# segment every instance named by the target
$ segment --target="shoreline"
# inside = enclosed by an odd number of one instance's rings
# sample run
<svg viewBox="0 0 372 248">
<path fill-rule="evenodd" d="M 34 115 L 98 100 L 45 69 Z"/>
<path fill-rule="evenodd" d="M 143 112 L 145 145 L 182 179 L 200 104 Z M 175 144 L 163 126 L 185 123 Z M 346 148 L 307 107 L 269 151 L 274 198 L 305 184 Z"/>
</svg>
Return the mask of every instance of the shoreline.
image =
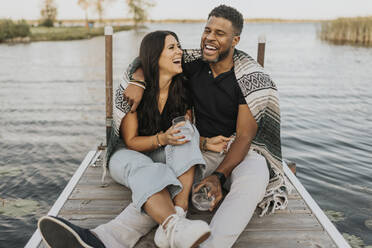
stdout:
<svg viewBox="0 0 372 248">
<path fill-rule="evenodd" d="M 309 19 L 292 19 L 270 18 L 247 18 L 243 20 L 246 23 L 306 23 L 323 22 L 330 21 L 332 20 Z M 206 19 L 149 19 L 144 23 L 202 23 L 206 22 Z M 123 24 L 132 25 L 133 23 L 132 19 L 126 18 L 117 18 L 109 19 L 111 18 L 102 20 L 102 24 L 113 24 L 118 23 Z M 61 25 L 85 25 L 86 20 L 82 19 L 61 19 L 55 21 Z M 30 25 L 39 25 L 39 20 L 25 20 Z M 99 19 L 89 19 L 88 22 L 93 23 L 100 23 Z"/>
<path fill-rule="evenodd" d="M 97 27 L 89 28 L 78 26 L 80 27 L 53 27 L 49 28 L 45 27 L 30 27 L 31 32 L 29 36 L 23 37 L 15 37 L 10 39 L 4 40 L 6 41 L 0 43 L 9 44 L 18 44 L 34 42 L 43 41 L 65 41 L 78 40 L 89 39 L 98 36 L 104 36 L 104 27 Z M 130 25 L 122 25 L 118 26 L 113 26 L 114 33 L 122 31 L 126 31 L 134 29 L 134 26 Z"/>
</svg>

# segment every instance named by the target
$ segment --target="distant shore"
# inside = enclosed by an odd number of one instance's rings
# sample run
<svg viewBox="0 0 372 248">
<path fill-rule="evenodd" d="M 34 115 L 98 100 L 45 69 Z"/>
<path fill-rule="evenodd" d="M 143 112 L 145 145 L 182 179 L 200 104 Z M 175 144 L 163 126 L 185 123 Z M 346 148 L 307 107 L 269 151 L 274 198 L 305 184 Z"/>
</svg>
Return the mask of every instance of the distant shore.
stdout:
<svg viewBox="0 0 372 248">
<path fill-rule="evenodd" d="M 1 40 L 0 41 L 7 43 L 25 43 L 37 41 L 60 41 L 71 40 L 88 39 L 96 36 L 100 36 L 104 35 L 104 25 L 112 25 L 114 28 L 114 32 L 130 30 L 135 28 L 132 20 L 128 18 L 122 18 L 120 19 L 106 19 L 102 20 L 92 19 L 87 20 L 81 19 L 76 19 L 58 20 L 54 21 L 54 27 L 39 27 L 40 20 L 27 20 L 21 21 L 24 25 L 28 25 L 29 32 L 21 37 L 16 36 Z M 245 19 L 245 23 L 300 23 L 319 22 L 322 20 L 297 20 L 265 18 L 257 18 L 253 19 Z M 206 19 L 165 19 L 161 20 L 149 20 L 144 24 L 153 23 L 205 23 Z M 10 20 L 8 21 L 12 22 L 14 21 Z"/>
<path fill-rule="evenodd" d="M 88 39 L 96 36 L 100 36 L 104 35 L 104 27 L 96 27 L 92 28 L 80 27 L 54 27 L 50 28 L 42 27 L 32 27 L 31 32 L 30 41 L 52 41 L 71 40 Z M 121 26 L 113 26 L 114 32 L 124 31 L 129 30 L 134 28 L 130 25 L 123 25 Z"/>
<path fill-rule="evenodd" d="M 54 27 L 50 28 L 43 27 L 39 27 L 40 20 L 29 20 L 21 21 L 23 26 L 29 26 L 30 32 L 20 37 L 4 40 L 9 43 L 15 43 L 37 41 L 55 41 L 68 40 L 87 39 L 92 37 L 104 35 L 104 25 L 112 25 L 114 28 L 114 32 L 129 30 L 134 29 L 134 24 L 132 20 L 128 18 L 118 18 L 116 19 L 106 19 L 102 20 L 92 19 L 87 20 L 79 19 L 56 20 Z M 372 46 L 372 16 L 368 17 L 340 18 L 333 20 L 301 19 L 258 18 L 245 19 L 245 23 L 321 23 L 321 29 L 319 33 L 319 38 L 331 42 L 339 44 L 351 44 Z M 163 19 L 161 20 L 149 20 L 145 23 L 205 23 L 206 19 Z M 85 26 L 89 23 L 89 28 Z"/>
<path fill-rule="evenodd" d="M 93 37 L 100 36 L 104 35 L 104 27 L 93 27 L 89 28 L 81 26 L 71 26 L 69 27 L 30 27 L 30 35 L 23 37 L 16 37 L 3 41 L 6 43 L 25 43 L 37 41 L 58 41 L 75 40 L 88 39 Z M 131 25 L 121 25 L 119 26 L 113 26 L 114 32 L 124 31 L 133 29 L 135 27 Z"/>
<path fill-rule="evenodd" d="M 327 20 L 307 19 L 291 19 L 269 18 L 251 18 L 243 20 L 247 23 L 261 22 L 266 23 L 274 22 L 281 23 L 299 23 L 318 22 L 322 22 Z M 145 21 L 148 23 L 205 23 L 207 19 L 167 19 L 153 20 L 152 19 Z M 69 26 L 70 25 L 84 25 L 87 20 L 81 19 L 67 19 L 63 20 L 57 20 L 56 23 L 62 26 L 65 25 Z M 106 24 L 123 24 L 132 25 L 133 23 L 132 19 L 126 18 L 117 18 L 115 19 L 105 19 L 101 21 Z M 33 25 L 35 26 L 39 24 L 39 20 L 25 20 L 29 25 Z M 99 23 L 99 20 L 95 19 L 89 19 L 88 22 L 93 23 Z"/>
</svg>

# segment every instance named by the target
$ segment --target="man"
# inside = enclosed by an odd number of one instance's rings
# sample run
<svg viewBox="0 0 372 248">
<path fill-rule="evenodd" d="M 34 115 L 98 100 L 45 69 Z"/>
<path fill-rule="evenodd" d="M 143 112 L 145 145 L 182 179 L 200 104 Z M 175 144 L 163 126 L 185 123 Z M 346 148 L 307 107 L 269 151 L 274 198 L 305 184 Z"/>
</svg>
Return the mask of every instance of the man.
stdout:
<svg viewBox="0 0 372 248">
<path fill-rule="evenodd" d="M 212 10 L 209 16 L 201 38 L 201 50 L 196 51 L 184 50 L 183 72 L 189 78 L 188 82 L 194 104 L 196 124 L 201 136 L 201 149 L 208 168 L 201 171 L 199 177 L 204 178 L 197 189 L 207 184 L 211 189 L 209 194 L 214 196 L 215 200 L 210 210 L 214 209 L 222 199 L 222 185 L 230 189 L 228 193 L 216 212 L 210 224 L 212 231 L 211 237 L 200 246 L 205 247 L 231 247 L 247 225 L 258 203 L 266 196 L 265 200 L 261 202 L 262 215 L 268 211 L 272 212 L 282 203 L 286 204 L 286 195 L 280 196 L 282 201 L 270 201 L 270 193 L 265 195 L 267 187 L 272 194 L 274 187 L 268 187 L 269 177 L 269 171 L 266 165 L 266 159 L 271 168 L 273 182 L 277 183 L 277 189 L 284 185 L 281 169 L 280 125 L 279 108 L 276 92 L 276 87 L 267 74 L 247 55 L 235 49 L 240 40 L 240 36 L 243 26 L 243 17 L 236 9 L 223 5 Z M 129 85 L 125 92 L 125 96 L 129 99 L 133 111 L 139 103 L 143 90 L 139 87 Z M 224 149 L 229 138 L 236 131 L 236 137 L 226 155 L 221 155 L 215 148 Z M 273 208 L 269 210 L 270 202 L 274 204 Z M 140 75 L 137 70 L 134 76 Z M 225 185 L 226 178 L 230 179 Z M 211 138 L 220 135 L 219 138 Z"/>
<path fill-rule="evenodd" d="M 210 225 L 212 232 L 209 238 L 200 247 L 231 247 L 249 222 L 257 205 L 261 208 L 261 215 L 273 212 L 277 209 L 286 207 L 286 195 L 281 160 L 280 133 L 280 116 L 275 84 L 257 63 L 252 58 L 234 48 L 239 42 L 243 24 L 243 16 L 235 9 L 221 4 L 210 12 L 201 40 L 201 50 L 185 50 L 183 67 L 184 73 L 187 77 L 194 104 L 196 124 L 201 136 L 200 144 L 207 167 L 199 171 L 198 176 L 201 181 L 200 187 L 207 184 L 211 189 L 209 193 L 215 198 L 210 210 L 219 206 L 211 221 Z M 146 214 L 136 212 L 130 204 L 118 217 L 106 224 L 102 225 L 91 231 L 77 227 L 66 221 L 48 217 L 39 223 L 39 227 L 44 223 L 54 223 L 60 227 L 66 225 L 70 228 L 59 228 L 72 234 L 78 243 L 95 247 L 132 247 L 142 235 L 146 234 L 156 224 Z M 138 105 L 143 93 L 143 89 L 131 83 L 126 90 L 124 100 L 120 96 L 124 89 L 116 93 L 117 99 L 115 106 L 128 112 L 130 108 L 125 99 L 129 100 L 133 112 Z M 221 153 L 235 132 L 235 140 L 226 154 Z M 119 136 L 117 133 L 112 139 L 108 150 L 109 154 Z M 139 69 L 134 75 L 138 85 L 141 80 L 141 73 Z M 223 185 L 229 190 L 224 200 L 222 190 Z M 43 236 L 49 235 L 40 227 Z M 161 247 L 169 247 L 168 243 L 163 243 Z M 137 68 L 130 67 L 130 74 Z M 161 240 L 161 233 L 156 236 Z M 127 75 L 127 80 L 133 75 Z"/>
</svg>

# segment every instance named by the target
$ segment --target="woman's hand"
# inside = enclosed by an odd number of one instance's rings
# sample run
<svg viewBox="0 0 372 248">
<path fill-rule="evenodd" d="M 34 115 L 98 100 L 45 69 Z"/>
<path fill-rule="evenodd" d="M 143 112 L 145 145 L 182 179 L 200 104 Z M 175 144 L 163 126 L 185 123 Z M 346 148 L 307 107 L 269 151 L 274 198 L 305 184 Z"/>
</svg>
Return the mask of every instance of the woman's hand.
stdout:
<svg viewBox="0 0 372 248">
<path fill-rule="evenodd" d="M 186 143 L 190 141 L 188 140 L 181 140 L 185 138 L 185 136 L 183 135 L 175 135 L 181 132 L 179 131 L 181 130 L 177 129 L 177 128 L 185 124 L 181 122 L 174 126 L 172 126 L 164 133 L 162 133 L 158 135 L 159 139 L 161 145 L 181 145 Z"/>
<path fill-rule="evenodd" d="M 221 152 L 225 151 L 225 150 L 227 147 L 228 142 L 232 139 L 230 138 L 228 138 L 221 135 L 210 138 L 207 138 L 206 147 L 207 150 L 220 153 Z"/>
</svg>

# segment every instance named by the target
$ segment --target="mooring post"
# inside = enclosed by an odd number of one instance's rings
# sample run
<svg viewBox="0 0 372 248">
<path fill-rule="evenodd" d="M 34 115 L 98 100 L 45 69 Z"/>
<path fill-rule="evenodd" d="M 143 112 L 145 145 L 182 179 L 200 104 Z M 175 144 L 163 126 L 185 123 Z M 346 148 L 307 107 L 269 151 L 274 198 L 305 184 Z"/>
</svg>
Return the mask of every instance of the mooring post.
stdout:
<svg viewBox="0 0 372 248">
<path fill-rule="evenodd" d="M 106 145 L 108 145 L 112 126 L 113 114 L 113 108 L 112 104 L 113 100 L 113 69 L 112 62 L 113 64 L 112 51 L 112 43 L 113 27 L 111 26 L 105 26 L 104 30 L 105 38 L 105 70 L 106 78 L 105 82 L 106 94 Z"/>
<path fill-rule="evenodd" d="M 258 48 L 257 57 L 257 61 L 263 68 L 264 66 L 265 49 L 266 38 L 265 35 L 260 35 L 258 39 Z"/>
</svg>

